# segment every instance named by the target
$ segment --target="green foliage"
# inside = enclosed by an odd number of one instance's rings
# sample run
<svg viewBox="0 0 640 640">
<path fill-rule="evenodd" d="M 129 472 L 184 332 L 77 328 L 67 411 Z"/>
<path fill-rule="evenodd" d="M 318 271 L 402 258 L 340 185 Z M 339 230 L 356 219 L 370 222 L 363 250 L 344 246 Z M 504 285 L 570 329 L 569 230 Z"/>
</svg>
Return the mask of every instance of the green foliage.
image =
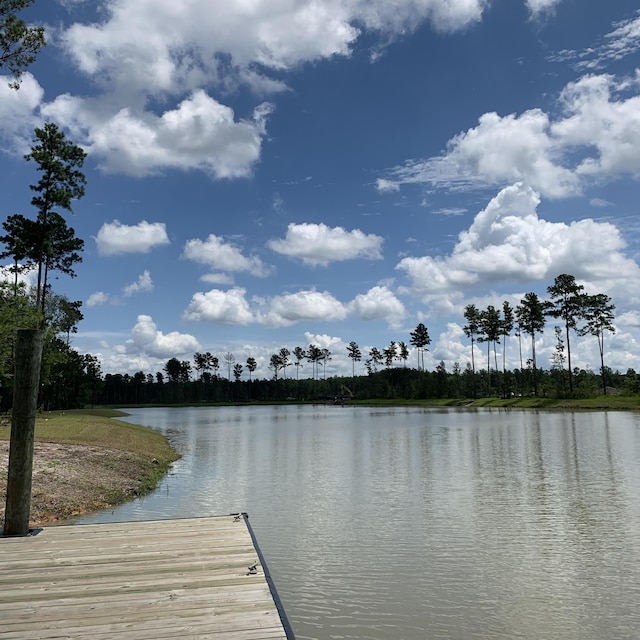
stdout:
<svg viewBox="0 0 640 640">
<path fill-rule="evenodd" d="M 310 344 L 306 352 L 306 357 L 308 361 L 312 364 L 312 369 L 313 377 L 316 378 L 317 376 L 319 363 L 322 359 L 322 350 L 316 345 Z"/>
<path fill-rule="evenodd" d="M 164 370 L 170 383 L 185 383 L 190 380 L 191 366 L 188 361 L 181 361 L 176 358 L 171 358 L 165 365 Z"/>
<path fill-rule="evenodd" d="M 362 358 L 362 354 L 357 343 L 352 340 L 346 348 L 348 356 L 352 361 L 352 375 L 355 376 L 355 363 L 360 362 Z"/>
<path fill-rule="evenodd" d="M 34 328 L 38 326 L 39 318 L 34 309 L 25 284 L 16 282 L 15 284 L 0 280 L 0 407 L 3 411 L 8 408 L 13 386 L 14 356 L 14 351 L 16 336 L 17 328 Z"/>
<path fill-rule="evenodd" d="M 19 214 L 15 214 L 7 217 L 2 226 L 5 231 L 4 235 L 0 235 L 0 242 L 5 245 L 5 250 L 0 253 L 0 259 L 11 258 L 14 263 L 11 270 L 14 274 L 14 284 L 17 284 L 19 274 L 33 266 L 35 259 L 33 248 L 38 245 L 39 228 L 37 223 Z"/>
<path fill-rule="evenodd" d="M 418 354 L 419 366 L 424 372 L 424 350 L 428 350 L 427 348 L 431 341 L 427 328 L 423 323 L 419 323 L 414 331 L 410 332 L 410 344 L 416 347 Z"/>
<path fill-rule="evenodd" d="M 253 373 L 257 368 L 257 362 L 254 358 L 250 357 L 246 359 L 246 363 L 247 371 L 248 369 L 250 376 L 250 380 Z"/>
<path fill-rule="evenodd" d="M 434 371 L 423 371 L 406 367 L 387 368 L 362 376 L 338 376 L 322 379 L 307 378 L 298 380 L 291 378 L 242 380 L 231 383 L 224 378 L 212 378 L 202 381 L 191 380 L 183 383 L 163 384 L 143 374 L 135 376 L 117 374 L 105 376 L 103 389 L 97 404 L 126 406 L 151 404 L 176 405 L 246 403 L 270 403 L 277 402 L 341 404 L 344 400 L 344 387 L 353 392 L 348 402 L 375 403 L 381 401 L 392 401 L 396 403 L 414 403 L 466 405 L 473 402 L 473 388 L 488 388 L 488 392 L 476 401 L 483 406 L 546 406 L 557 402 L 562 396 L 558 391 L 560 382 L 558 370 L 538 370 L 538 396 L 532 394 L 533 382 L 531 369 L 492 373 L 489 385 L 486 371 L 482 370 L 474 375 L 469 366 L 462 371 L 456 364 L 450 372 L 441 361 Z M 600 376 L 588 369 L 574 369 L 575 390 L 573 398 L 589 399 L 597 396 Z M 627 395 L 640 394 L 640 378 L 634 371 L 625 375 L 607 370 L 607 381 Z"/>
<path fill-rule="evenodd" d="M 53 123 L 46 123 L 42 129 L 36 128 L 32 148 L 29 154 L 25 154 L 25 160 L 35 162 L 41 175 L 39 182 L 30 188 L 37 194 L 33 196 L 31 203 L 39 212 L 41 216 L 46 217 L 56 206 L 72 213 L 72 203 L 74 199 L 79 199 L 84 196 L 85 191 L 86 179 L 81 170 L 87 154 L 78 146 L 67 140 L 65 134 Z"/>
<path fill-rule="evenodd" d="M 45 35 L 43 27 L 29 26 L 16 15 L 22 10 L 33 4 L 34 0 L 0 0 L 0 70 L 7 69 L 15 80 L 8 85 L 13 88 L 18 89 L 20 85 L 22 75 L 30 64 L 34 62 L 38 52 L 45 44 Z"/>
<path fill-rule="evenodd" d="M 545 322 L 545 312 L 548 306 L 544 302 L 540 300 L 535 292 L 526 293 L 516 311 L 516 315 L 521 330 L 531 336 L 531 360 L 533 372 L 533 378 L 534 394 L 538 395 L 537 368 L 535 346 L 535 339 L 537 334 L 544 332 Z"/>
<path fill-rule="evenodd" d="M 583 317 L 585 297 L 583 294 L 584 286 L 577 283 L 573 275 L 561 274 L 555 278 L 553 285 L 549 286 L 547 290 L 551 298 L 547 306 L 545 313 L 550 316 L 564 321 L 569 380 L 569 392 L 573 393 L 573 382 L 571 356 L 570 329 L 576 329 L 578 321 Z"/>
<path fill-rule="evenodd" d="M 611 302 L 611 298 L 604 294 L 597 294 L 583 297 L 582 316 L 585 322 L 585 326 L 578 330 L 580 335 L 590 334 L 596 337 L 598 341 L 601 363 L 601 370 L 603 389 L 605 396 L 607 393 L 606 378 L 606 374 L 604 362 L 604 331 L 615 332 L 613 324 L 615 306 Z"/>
<path fill-rule="evenodd" d="M 69 141 L 54 123 L 46 123 L 42 129 L 36 127 L 33 147 L 30 153 L 25 156 L 25 160 L 35 162 L 38 171 L 41 175 L 38 183 L 29 187 L 35 194 L 30 202 L 37 211 L 35 234 L 27 240 L 27 258 L 38 267 L 36 306 L 42 309 L 44 315 L 48 276 L 50 271 L 58 271 L 73 276 L 73 265 L 81 260 L 79 252 L 83 247 L 83 241 L 76 238 L 74 230 L 68 227 L 65 220 L 55 209 L 59 208 L 72 213 L 72 201 L 84 196 L 86 179 L 81 170 L 87 153 Z"/>
<path fill-rule="evenodd" d="M 503 327 L 499 311 L 493 305 L 489 305 L 486 310 L 480 312 L 479 316 L 478 337 L 478 342 L 487 342 L 487 370 L 490 371 L 489 350 L 490 346 L 493 345 L 495 369 L 497 370 L 497 359 L 496 344 L 500 342 L 500 336 L 502 335 Z"/>
</svg>

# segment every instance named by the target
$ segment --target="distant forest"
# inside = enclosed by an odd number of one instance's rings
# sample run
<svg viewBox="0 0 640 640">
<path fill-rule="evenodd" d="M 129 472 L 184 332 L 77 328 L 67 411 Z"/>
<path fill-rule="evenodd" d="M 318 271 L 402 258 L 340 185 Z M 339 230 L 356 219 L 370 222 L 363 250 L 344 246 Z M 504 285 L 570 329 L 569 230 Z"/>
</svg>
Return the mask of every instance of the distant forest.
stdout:
<svg viewBox="0 0 640 640">
<path fill-rule="evenodd" d="M 352 362 L 352 376 L 326 376 L 327 364 L 335 354 L 315 345 L 281 349 L 268 359 L 269 378 L 254 378 L 258 363 L 251 357 L 240 363 L 230 351 L 218 357 L 208 352 L 194 354 L 191 360 L 168 359 L 161 373 L 103 374 L 98 357 L 79 353 L 69 344 L 82 318 L 81 305 L 49 291 L 46 299 L 16 280 L 0 282 L 0 412 L 11 409 L 15 335 L 19 326 L 44 326 L 44 347 L 40 385 L 39 406 L 46 410 L 102 405 L 228 403 L 267 402 L 349 402 L 353 400 L 403 400 L 509 398 L 534 396 L 553 398 L 586 398 L 604 394 L 640 395 L 640 377 L 632 368 L 624 373 L 606 367 L 604 341 L 606 333 L 613 333 L 614 306 L 606 294 L 587 295 L 571 275 L 561 274 L 548 289 L 549 299 L 543 300 L 529 292 L 514 310 L 507 301 L 499 309 L 489 305 L 485 310 L 469 304 L 464 310 L 464 330 L 471 347 L 471 361 L 464 364 L 440 362 L 431 372 L 424 368 L 424 355 L 432 341 L 423 322 L 409 333 L 409 343 L 392 341 L 384 348 L 372 347 L 364 354 L 354 340 L 346 346 L 346 354 Z M 571 336 L 590 335 L 599 347 L 600 362 L 593 369 L 572 367 Z M 554 320 L 556 343 L 549 370 L 537 367 L 535 344 L 550 319 Z M 505 354 L 508 344 L 519 352 L 520 368 L 506 369 Z M 499 357 L 497 344 L 503 345 Z M 364 369 L 367 375 L 355 375 Z"/>
<path fill-rule="evenodd" d="M 156 377 L 140 373 L 133 375 L 108 374 L 93 387 L 84 387 L 84 404 L 112 405 L 274 402 L 290 401 L 309 402 L 348 403 L 352 400 L 392 399 L 399 400 L 425 400 L 438 398 L 467 399 L 486 397 L 513 397 L 534 394 L 532 369 L 502 372 L 481 370 L 474 374 L 469 366 L 462 370 L 456 364 L 450 372 L 441 361 L 434 371 L 423 371 L 407 367 L 393 367 L 362 376 L 330 377 L 326 379 L 294 378 L 247 380 L 229 380 L 223 377 L 204 377 L 198 380 L 168 381 L 162 376 Z M 568 378 L 566 370 L 538 370 L 538 395 L 544 397 L 568 397 Z M 602 394 L 601 376 L 587 370 L 575 369 L 573 373 L 574 387 L 572 397 L 585 398 Z M 640 394 L 640 376 L 630 369 L 625 375 L 607 370 L 608 391 L 628 395 Z"/>
</svg>

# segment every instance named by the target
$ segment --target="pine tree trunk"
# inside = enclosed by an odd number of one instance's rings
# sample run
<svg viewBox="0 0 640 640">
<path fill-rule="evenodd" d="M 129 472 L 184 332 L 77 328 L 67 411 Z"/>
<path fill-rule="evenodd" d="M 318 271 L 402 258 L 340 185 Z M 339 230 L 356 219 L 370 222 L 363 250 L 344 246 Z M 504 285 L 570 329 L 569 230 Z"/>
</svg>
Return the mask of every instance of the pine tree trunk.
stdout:
<svg viewBox="0 0 640 640">
<path fill-rule="evenodd" d="M 43 333 L 38 330 L 19 330 L 17 335 L 11 433 L 7 485 L 4 536 L 28 536 L 31 498 L 35 420 L 36 416 L 43 342 Z"/>
</svg>

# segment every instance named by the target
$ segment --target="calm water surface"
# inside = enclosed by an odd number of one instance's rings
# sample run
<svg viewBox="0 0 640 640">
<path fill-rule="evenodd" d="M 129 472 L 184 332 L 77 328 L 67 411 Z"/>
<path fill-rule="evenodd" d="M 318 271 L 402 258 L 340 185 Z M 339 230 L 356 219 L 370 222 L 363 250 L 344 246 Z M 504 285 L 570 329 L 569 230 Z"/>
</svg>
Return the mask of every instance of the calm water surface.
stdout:
<svg viewBox="0 0 640 640">
<path fill-rule="evenodd" d="M 521 639 L 587 640 L 640 639 L 640 415 L 629 413 L 555 413 L 312 406 L 132 409 L 129 421 L 154 427 L 166 435 L 183 456 L 153 495 L 83 521 L 99 522 L 216 515 L 247 511 L 298 639 Z"/>
</svg>

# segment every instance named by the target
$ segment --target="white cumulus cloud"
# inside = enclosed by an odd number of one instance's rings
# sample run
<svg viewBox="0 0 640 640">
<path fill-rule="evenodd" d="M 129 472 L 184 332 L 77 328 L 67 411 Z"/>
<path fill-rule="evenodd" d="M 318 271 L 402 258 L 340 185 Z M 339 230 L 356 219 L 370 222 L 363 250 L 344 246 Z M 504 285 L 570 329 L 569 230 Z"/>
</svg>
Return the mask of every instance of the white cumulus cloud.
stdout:
<svg viewBox="0 0 640 640">
<path fill-rule="evenodd" d="M 192 87 L 197 82 L 221 80 L 225 71 L 216 54 L 225 53 L 230 57 L 230 68 L 237 73 L 258 68 L 277 70 L 288 69 L 304 62 L 340 55 L 348 55 L 362 30 L 382 32 L 387 39 L 415 29 L 428 20 L 439 31 L 457 31 L 479 21 L 488 2 L 484 0 L 401 0 L 389 4 L 388 0 L 255 0 L 251 2 L 225 2 L 221 0 L 193 0 L 188 3 L 178 3 L 172 0 L 112 0 L 107 2 L 103 21 L 86 24 L 75 23 L 63 33 L 62 42 L 80 70 L 106 84 L 124 87 L 129 91 L 169 92 Z"/>
<path fill-rule="evenodd" d="M 211 233 L 206 240 L 194 239 L 188 240 L 185 244 L 182 257 L 207 266 L 215 270 L 226 272 L 247 272 L 255 276 L 266 277 L 272 270 L 256 256 L 245 257 L 241 250 L 236 244 L 226 241 L 221 237 Z"/>
<path fill-rule="evenodd" d="M 553 124 L 553 134 L 568 148 L 582 147 L 590 149 L 577 166 L 576 173 L 580 175 L 605 178 L 625 174 L 640 175 L 640 95 L 636 94 L 625 98 L 618 97 L 618 92 L 627 87 L 626 83 L 616 82 L 612 76 L 605 75 L 583 77 L 578 81 L 567 85 L 561 96 L 567 117 Z M 636 93 L 640 87 L 640 77 L 633 83 Z"/>
<path fill-rule="evenodd" d="M 56 42 L 77 70 L 92 82 L 99 94 L 89 97 L 66 93 L 44 103 L 42 88 L 26 73 L 21 91 L 2 102 L 4 136 L 24 143 L 23 120 L 43 116 L 69 129 L 75 142 L 84 146 L 105 171 L 141 176 L 173 169 L 204 171 L 215 179 L 247 177 L 260 159 L 270 105 L 254 103 L 240 116 L 219 99 L 245 85 L 258 96 L 287 90 L 282 74 L 306 63 L 351 54 L 363 33 L 371 37 L 375 51 L 427 24 L 441 33 L 459 32 L 481 21 L 490 0 L 285 0 L 254 0 L 250 2 L 225 2 L 221 0 L 103 0 L 96 19 L 90 22 L 76 22 L 56 32 Z M 552 6 L 552 0 L 527 0 L 532 14 Z"/>
<path fill-rule="evenodd" d="M 590 75 L 566 85 L 558 98 L 562 109 L 558 116 L 554 117 L 540 109 L 532 109 L 519 114 L 500 115 L 492 111 L 479 117 L 478 125 L 449 139 L 446 153 L 422 160 L 412 160 L 393 168 L 377 180 L 377 189 L 382 192 L 392 191 L 403 184 L 430 184 L 439 188 L 454 190 L 468 190 L 491 186 L 504 186 L 520 180 L 548 198 L 561 198 L 582 193 L 586 178 L 611 179 L 621 175 L 640 176 L 640 77 L 617 79 L 609 75 Z"/>
<path fill-rule="evenodd" d="M 192 353 L 200 347 L 198 341 L 194 336 L 174 331 L 166 334 L 158 330 L 151 316 L 145 315 L 139 315 L 136 323 L 131 332 L 131 337 L 124 345 L 127 354 L 144 354 L 148 356 L 160 358 L 175 357 Z"/>
<path fill-rule="evenodd" d="M 126 225 L 115 219 L 113 222 L 103 224 L 95 238 L 99 253 L 104 256 L 131 253 L 148 253 L 153 247 L 169 244 L 169 240 L 164 223 L 150 223 L 144 220 L 136 225 Z"/>
<path fill-rule="evenodd" d="M 481 281 L 484 287 L 492 281 L 499 282 L 525 283 L 543 280 L 551 281 L 560 273 L 571 273 L 579 280 L 591 283 L 606 283 L 609 291 L 616 281 L 621 286 L 640 277 L 638 265 L 624 254 L 626 244 L 619 230 L 611 223 L 585 219 L 570 224 L 546 221 L 538 216 L 539 195 L 530 187 L 518 183 L 502 190 L 475 218 L 469 229 L 460 233 L 458 241 L 450 255 L 436 258 L 428 256 L 403 258 L 396 267 L 407 275 L 410 282 L 409 291 L 423 299 L 432 301 L 441 296 L 445 297 L 471 290 Z"/>
<path fill-rule="evenodd" d="M 94 100 L 61 96 L 43 108 L 43 113 L 69 129 L 77 139 L 83 141 L 88 152 L 99 161 L 101 168 L 107 172 L 122 173 L 138 177 L 161 172 L 166 169 L 201 170 L 215 178 L 238 178 L 250 175 L 253 164 L 259 159 L 266 118 L 272 108 L 267 103 L 257 106 L 251 118 L 237 120 L 232 109 L 211 97 L 201 88 L 184 98 L 175 108 L 158 115 L 143 109 L 126 105 L 113 112 L 97 108 Z"/>
<path fill-rule="evenodd" d="M 365 293 L 357 295 L 350 305 L 352 312 L 361 319 L 366 320 L 384 319 L 393 327 L 399 326 L 400 322 L 407 314 L 403 304 L 387 286 L 375 286 Z"/>
<path fill-rule="evenodd" d="M 28 72 L 22 76 L 21 88 L 17 91 L 9 87 L 9 83 L 13 81 L 12 77 L 0 75 L 0 140 L 6 149 L 20 153 L 27 153 L 29 148 L 28 142 L 31 138 L 34 127 L 40 125 L 39 119 L 35 117 L 34 113 L 43 99 L 44 91 L 32 74 Z"/>
<path fill-rule="evenodd" d="M 348 316 L 348 307 L 338 300 L 327 291 L 321 292 L 314 290 L 302 290 L 297 292 L 274 297 L 268 301 L 268 311 L 260 313 L 259 318 L 263 324 L 274 327 L 289 326 L 301 321 L 314 322 L 326 322 L 342 320 Z"/>
<path fill-rule="evenodd" d="M 268 242 L 268 247 L 278 253 L 302 260 L 305 264 L 313 266 L 326 266 L 332 262 L 361 258 L 370 259 L 381 259 L 382 237 L 372 234 L 366 234 L 358 229 L 348 231 L 341 227 L 331 228 L 324 224 L 316 224 L 306 223 L 300 224 L 290 223 L 287 232 L 285 239 L 274 239 Z"/>
<path fill-rule="evenodd" d="M 254 321 L 254 316 L 246 299 L 246 289 L 238 287 L 227 290 L 213 289 L 207 292 L 198 292 L 193 295 L 192 299 L 184 313 L 186 319 L 199 322 L 210 322 L 229 325 L 246 325 Z"/>
</svg>

